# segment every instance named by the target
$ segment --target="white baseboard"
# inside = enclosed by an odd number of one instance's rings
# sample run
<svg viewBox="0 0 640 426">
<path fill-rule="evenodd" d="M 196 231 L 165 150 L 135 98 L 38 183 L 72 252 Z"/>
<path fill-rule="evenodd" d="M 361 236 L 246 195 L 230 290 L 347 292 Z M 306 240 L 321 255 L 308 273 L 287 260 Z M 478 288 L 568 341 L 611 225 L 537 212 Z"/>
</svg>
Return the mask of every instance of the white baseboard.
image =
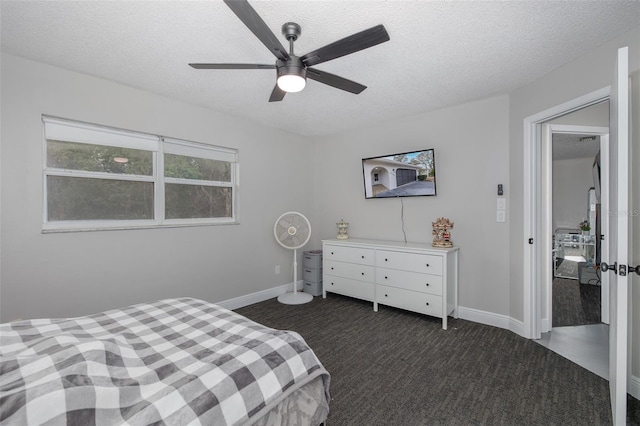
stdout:
<svg viewBox="0 0 640 426">
<path fill-rule="evenodd" d="M 277 297 L 292 289 L 292 283 L 288 283 L 253 293 L 222 301 L 216 302 L 215 303 L 227 309 L 231 310 L 236 309 Z M 303 288 L 304 280 L 298 280 L 297 287 L 300 292 Z"/>
<path fill-rule="evenodd" d="M 628 393 L 638 400 L 640 400 L 640 377 L 635 376 L 631 375 L 630 380 L 628 384 Z"/>
<path fill-rule="evenodd" d="M 526 337 L 524 333 L 524 324 L 520 321 L 518 321 L 506 315 L 497 314 L 485 311 L 460 306 L 458 309 L 458 317 L 467 320 L 474 322 L 492 326 L 509 330 L 523 337 Z"/>
<path fill-rule="evenodd" d="M 522 321 L 519 321 L 509 317 L 509 330 L 522 337 L 527 338 L 525 331 L 524 324 Z"/>
</svg>

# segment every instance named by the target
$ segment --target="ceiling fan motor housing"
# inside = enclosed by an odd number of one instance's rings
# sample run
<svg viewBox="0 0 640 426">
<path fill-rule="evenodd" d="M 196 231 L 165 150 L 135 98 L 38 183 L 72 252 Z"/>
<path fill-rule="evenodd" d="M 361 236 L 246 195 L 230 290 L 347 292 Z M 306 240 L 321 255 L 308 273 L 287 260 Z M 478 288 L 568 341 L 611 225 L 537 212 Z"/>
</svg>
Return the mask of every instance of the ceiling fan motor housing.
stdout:
<svg viewBox="0 0 640 426">
<path fill-rule="evenodd" d="M 306 79 L 306 67 L 303 63 L 298 56 L 291 55 L 288 60 L 277 60 L 276 65 L 277 77 L 285 75 L 297 75 L 305 79 Z"/>
</svg>

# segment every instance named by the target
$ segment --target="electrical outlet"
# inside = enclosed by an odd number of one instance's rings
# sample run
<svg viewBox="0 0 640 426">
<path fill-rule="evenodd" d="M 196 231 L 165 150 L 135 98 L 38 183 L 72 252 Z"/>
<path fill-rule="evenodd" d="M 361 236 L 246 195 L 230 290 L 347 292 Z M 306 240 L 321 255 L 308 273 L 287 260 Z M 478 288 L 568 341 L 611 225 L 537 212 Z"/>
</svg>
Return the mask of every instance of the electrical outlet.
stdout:
<svg viewBox="0 0 640 426">
<path fill-rule="evenodd" d="M 496 222 L 501 223 L 505 222 L 506 220 L 506 212 L 503 210 L 497 210 L 496 215 Z"/>
<path fill-rule="evenodd" d="M 278 275 L 280 274 L 280 265 L 276 265 L 275 268 L 275 274 Z"/>
</svg>

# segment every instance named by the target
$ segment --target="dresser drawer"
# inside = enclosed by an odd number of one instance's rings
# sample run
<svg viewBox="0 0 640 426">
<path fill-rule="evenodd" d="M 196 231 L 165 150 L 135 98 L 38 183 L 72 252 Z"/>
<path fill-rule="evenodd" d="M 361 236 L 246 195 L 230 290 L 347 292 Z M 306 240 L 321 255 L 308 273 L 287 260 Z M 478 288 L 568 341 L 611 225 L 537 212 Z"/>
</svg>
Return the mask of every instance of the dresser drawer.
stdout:
<svg viewBox="0 0 640 426">
<path fill-rule="evenodd" d="M 342 277 L 340 277 L 325 275 L 323 285 L 324 291 L 338 293 L 344 295 L 366 300 L 373 301 L 374 297 L 374 284 Z"/>
<path fill-rule="evenodd" d="M 443 287 L 442 276 L 418 273 L 392 269 L 382 268 L 376 269 L 376 283 L 399 288 L 441 296 Z"/>
<path fill-rule="evenodd" d="M 378 303 L 437 317 L 442 317 L 442 297 L 438 296 L 409 290 L 386 286 L 378 285 L 376 291 L 376 298 Z"/>
<path fill-rule="evenodd" d="M 439 275 L 443 275 L 443 266 L 442 257 L 435 255 L 420 254 L 414 253 L 408 253 L 380 250 L 376 252 L 376 266 L 378 267 L 395 269 Z"/>
<path fill-rule="evenodd" d="M 374 265 L 374 251 L 370 249 L 366 249 L 354 247 L 347 247 L 326 245 L 324 249 L 323 256 L 324 260 L 338 260 L 342 262 L 355 263 L 366 265 Z"/>
<path fill-rule="evenodd" d="M 372 283 L 374 282 L 374 267 L 372 266 L 341 262 L 333 261 L 324 259 L 324 274 L 352 279 L 362 281 L 366 281 Z"/>
</svg>

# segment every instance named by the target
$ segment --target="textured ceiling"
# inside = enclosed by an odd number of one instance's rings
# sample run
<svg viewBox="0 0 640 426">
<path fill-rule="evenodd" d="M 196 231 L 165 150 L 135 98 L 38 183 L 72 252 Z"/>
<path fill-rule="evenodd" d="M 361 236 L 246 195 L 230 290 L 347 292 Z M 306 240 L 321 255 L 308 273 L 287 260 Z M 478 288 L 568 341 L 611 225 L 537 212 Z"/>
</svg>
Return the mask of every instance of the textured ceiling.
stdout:
<svg viewBox="0 0 640 426">
<path fill-rule="evenodd" d="M 369 86 L 361 95 L 353 95 L 310 80 L 303 92 L 288 95 L 279 103 L 267 102 L 275 81 L 275 70 L 194 70 L 186 65 L 191 62 L 275 63 L 275 58 L 221 1 L 1 1 L 1 47 L 4 52 L 121 83 L 303 135 L 326 135 L 508 92 L 541 76 L 640 24 L 640 1 L 318 1 L 250 1 L 278 38 L 283 22 L 294 21 L 302 26 L 302 35 L 295 44 L 296 54 L 302 54 L 377 24 L 384 24 L 392 40 L 375 47 L 319 65 L 317 68 Z"/>
<path fill-rule="evenodd" d="M 599 136 L 594 136 L 586 134 L 576 134 L 554 133 L 552 140 L 552 156 L 553 160 L 562 160 L 582 158 L 595 158 L 600 149 L 600 140 Z"/>
</svg>

